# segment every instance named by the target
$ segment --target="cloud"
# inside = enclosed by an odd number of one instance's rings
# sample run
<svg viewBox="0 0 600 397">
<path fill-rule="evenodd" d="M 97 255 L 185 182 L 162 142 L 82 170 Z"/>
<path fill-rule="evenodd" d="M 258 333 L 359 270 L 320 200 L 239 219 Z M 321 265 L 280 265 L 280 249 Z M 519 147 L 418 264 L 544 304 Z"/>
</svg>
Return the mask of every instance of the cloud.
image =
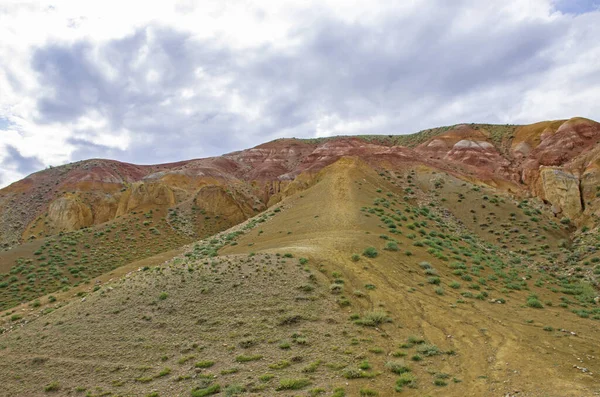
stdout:
<svg viewBox="0 0 600 397">
<path fill-rule="evenodd" d="M 26 175 L 38 171 L 44 167 L 40 161 L 34 157 L 26 157 L 21 155 L 15 147 L 8 145 L 4 149 L 5 154 L 0 163 L 0 167 L 3 171 L 0 175 L 0 184 L 7 184 L 12 181 L 12 179 L 21 175 Z"/>
<path fill-rule="evenodd" d="M 593 7 L 582 7 L 575 15 L 558 1 L 508 1 L 501 4 L 460 0 L 449 4 L 443 0 L 403 2 L 354 1 L 296 2 L 179 2 L 175 7 L 147 3 L 113 15 L 121 3 L 111 1 L 87 10 L 81 2 L 62 1 L 50 10 L 22 2 L 0 9 L 0 18 L 9 22 L 0 49 L 0 58 L 10 60 L 0 66 L 0 122 L 0 162 L 14 165 L 15 151 L 39 167 L 92 157 L 106 157 L 138 163 L 156 163 L 209 156 L 245 148 L 282 136 L 311 137 L 341 134 L 408 133 L 425 128 L 462 122 L 522 123 L 576 116 L 599 118 L 598 95 L 600 48 L 600 13 Z M 0 168 L 0 186 L 27 174 L 28 167 Z M 19 36 L 33 22 L 45 28 Z"/>
</svg>

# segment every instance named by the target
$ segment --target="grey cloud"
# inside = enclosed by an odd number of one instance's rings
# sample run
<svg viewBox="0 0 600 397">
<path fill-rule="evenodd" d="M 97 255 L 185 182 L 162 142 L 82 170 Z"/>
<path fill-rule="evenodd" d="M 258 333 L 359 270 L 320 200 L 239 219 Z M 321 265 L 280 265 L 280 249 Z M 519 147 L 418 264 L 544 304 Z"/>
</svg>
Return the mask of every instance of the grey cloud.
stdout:
<svg viewBox="0 0 600 397">
<path fill-rule="evenodd" d="M 52 89 L 38 100 L 39 122 L 69 122 L 93 110 L 108 118 L 112 131 L 129 130 L 134 138 L 131 147 L 123 151 L 92 145 L 84 138 L 70 141 L 77 147 L 74 158 L 111 157 L 126 161 L 144 163 L 178 160 L 219 154 L 255 145 L 293 130 L 296 136 L 314 136 L 313 122 L 323 115 L 335 115 L 344 120 L 359 121 L 380 115 L 389 120 L 388 124 L 361 133 L 406 133 L 432 126 L 439 121 L 449 124 L 467 121 L 503 122 L 500 117 L 518 106 L 518 97 L 555 66 L 549 56 L 560 38 L 569 32 L 565 21 L 530 20 L 519 24 L 481 24 L 461 34 L 454 25 L 467 3 L 435 1 L 426 11 L 408 15 L 390 15 L 373 25 L 344 22 L 331 15 L 315 15 L 310 27 L 299 28 L 291 33 L 298 45 L 284 52 L 267 45 L 250 50 L 234 50 L 212 41 L 198 40 L 183 32 L 159 26 L 148 26 L 125 38 L 104 43 L 97 47 L 87 42 L 65 45 L 54 44 L 37 49 L 31 66 L 38 72 L 40 85 Z M 501 92 L 467 112 L 444 117 L 440 110 L 474 93 Z M 228 103 L 235 92 L 245 104 L 259 107 L 259 118 L 249 119 L 244 113 L 230 110 Z M 226 81 L 221 93 L 213 94 L 214 81 Z M 190 98 L 181 97 L 180 91 L 187 88 L 193 89 L 197 94 Z M 200 67 L 207 78 L 202 83 L 197 80 L 196 71 Z M 147 75 L 153 71 L 160 77 L 156 82 L 147 81 Z M 114 77 L 104 72 L 102 64 L 110 64 Z M 422 104 L 417 111 L 411 107 L 416 101 Z M 181 109 L 191 109 L 191 114 L 184 114 Z"/>
<path fill-rule="evenodd" d="M 15 147 L 8 145 L 6 148 L 6 155 L 0 164 L 0 169 L 13 169 L 22 174 L 26 175 L 34 172 L 39 170 L 43 168 L 43 164 L 35 157 L 28 157 L 21 155 L 19 151 Z"/>
</svg>

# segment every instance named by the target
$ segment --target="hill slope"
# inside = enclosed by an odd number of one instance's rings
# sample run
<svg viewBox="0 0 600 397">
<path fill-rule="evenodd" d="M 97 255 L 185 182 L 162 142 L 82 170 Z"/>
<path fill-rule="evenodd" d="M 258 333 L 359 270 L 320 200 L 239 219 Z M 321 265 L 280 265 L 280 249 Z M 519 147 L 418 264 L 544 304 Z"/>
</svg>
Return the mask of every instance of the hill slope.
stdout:
<svg viewBox="0 0 600 397">
<path fill-rule="evenodd" d="M 416 161 L 391 161 L 401 155 L 381 149 L 381 157 L 365 156 L 364 143 L 323 167 L 302 172 L 281 191 L 280 202 L 241 225 L 187 247 L 184 253 L 162 264 L 163 257 L 122 269 L 130 272 L 109 282 L 82 284 L 72 290 L 4 313 L 0 338 L 1 380 L 9 395 L 122 395 L 157 396 L 254 395 L 259 396 L 334 395 L 423 395 L 476 396 L 487 395 L 570 396 L 592 395 L 599 391 L 597 386 L 600 307 L 593 282 L 599 234 L 590 229 L 572 238 L 575 228 L 568 222 L 559 223 L 550 204 L 509 194 L 507 187 L 520 186 L 491 172 L 494 187 L 470 176 Z M 339 147 L 351 148 L 355 141 L 333 141 Z M 583 240 L 589 248 L 572 257 Z"/>
</svg>

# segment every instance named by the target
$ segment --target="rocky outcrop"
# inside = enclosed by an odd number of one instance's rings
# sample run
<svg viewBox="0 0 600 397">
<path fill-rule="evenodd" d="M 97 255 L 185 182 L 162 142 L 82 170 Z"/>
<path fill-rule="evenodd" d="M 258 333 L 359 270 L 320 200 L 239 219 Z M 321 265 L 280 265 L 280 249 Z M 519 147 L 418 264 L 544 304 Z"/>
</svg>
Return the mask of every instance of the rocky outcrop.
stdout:
<svg viewBox="0 0 600 397">
<path fill-rule="evenodd" d="M 147 206 L 171 206 L 176 203 L 175 194 L 173 190 L 168 186 L 160 182 L 137 182 L 124 192 L 119 202 L 116 214 L 117 216 L 122 215 L 140 207 Z"/>
<path fill-rule="evenodd" d="M 234 192 L 231 190 L 221 186 L 212 185 L 201 188 L 196 194 L 194 198 L 194 204 L 205 212 L 211 214 L 217 214 L 231 222 L 236 223 L 242 222 L 249 217 L 255 214 L 251 199 L 245 196 L 241 196 L 239 192 Z"/>
<path fill-rule="evenodd" d="M 67 194 L 53 201 L 48 208 L 48 220 L 53 227 L 59 231 L 69 231 L 79 229 L 85 227 L 90 226 L 95 222 L 91 208 L 76 195 L 72 194 Z"/>
<path fill-rule="evenodd" d="M 542 184 L 543 194 L 543 198 L 552 204 L 555 214 L 564 216 L 571 219 L 576 218 L 582 212 L 580 191 L 579 190 L 579 179 L 575 176 L 558 168 L 550 167 L 545 167 L 540 170 L 540 177 Z"/>
</svg>

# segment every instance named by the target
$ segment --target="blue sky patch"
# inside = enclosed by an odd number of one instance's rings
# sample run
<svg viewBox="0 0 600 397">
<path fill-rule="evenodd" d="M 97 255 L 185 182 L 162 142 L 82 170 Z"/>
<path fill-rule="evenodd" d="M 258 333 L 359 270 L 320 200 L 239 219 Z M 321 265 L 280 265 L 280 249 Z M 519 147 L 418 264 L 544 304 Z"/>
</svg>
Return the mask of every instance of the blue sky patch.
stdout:
<svg viewBox="0 0 600 397">
<path fill-rule="evenodd" d="M 557 0 L 555 5 L 556 9 L 563 13 L 570 14 L 582 14 L 590 12 L 600 10 L 600 0 Z"/>
</svg>

